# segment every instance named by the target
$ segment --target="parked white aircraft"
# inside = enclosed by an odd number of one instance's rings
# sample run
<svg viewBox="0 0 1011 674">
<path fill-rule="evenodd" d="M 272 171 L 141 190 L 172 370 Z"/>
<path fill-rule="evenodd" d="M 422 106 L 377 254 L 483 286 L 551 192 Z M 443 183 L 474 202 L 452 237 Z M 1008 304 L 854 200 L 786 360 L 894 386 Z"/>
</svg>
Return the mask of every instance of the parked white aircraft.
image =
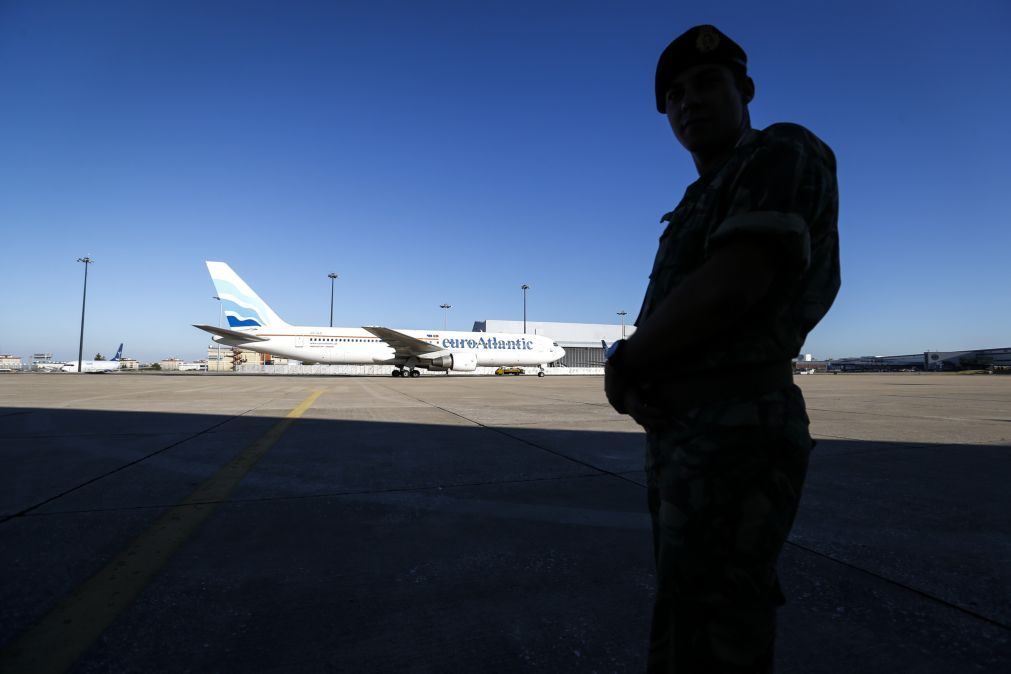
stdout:
<svg viewBox="0 0 1011 674">
<path fill-rule="evenodd" d="M 543 376 L 545 365 L 563 358 L 565 351 L 548 337 L 537 335 L 429 330 L 398 330 L 377 326 L 365 326 L 360 328 L 292 326 L 283 321 L 225 262 L 206 261 L 206 264 L 223 307 L 230 328 L 199 324 L 193 325 L 212 334 L 214 342 L 302 361 L 335 364 L 393 364 L 393 376 L 419 376 L 421 369 L 439 371 L 473 371 L 480 366 L 540 366 L 539 376 Z"/>
<path fill-rule="evenodd" d="M 81 361 L 81 369 L 84 373 L 95 372 L 107 372 L 119 370 L 121 366 L 120 360 L 122 356 L 123 344 L 121 343 L 114 357 L 110 360 L 85 360 Z M 78 372 L 78 360 L 66 361 L 59 369 L 63 372 Z"/>
</svg>

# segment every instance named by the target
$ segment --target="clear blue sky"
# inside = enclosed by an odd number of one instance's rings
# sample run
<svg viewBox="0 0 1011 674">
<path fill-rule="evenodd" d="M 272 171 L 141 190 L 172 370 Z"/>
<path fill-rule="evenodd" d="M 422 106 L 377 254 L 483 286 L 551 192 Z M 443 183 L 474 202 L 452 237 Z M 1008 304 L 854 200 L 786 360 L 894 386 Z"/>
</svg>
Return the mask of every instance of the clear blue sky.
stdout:
<svg viewBox="0 0 1011 674">
<path fill-rule="evenodd" d="M 617 323 L 616 310 L 638 311 L 660 230 L 658 221 L 697 176 L 652 100 L 656 56 L 671 39 L 695 23 L 714 23 L 745 47 L 758 91 L 750 110 L 755 127 L 786 120 L 808 126 L 835 149 L 839 166 L 843 288 L 831 313 L 810 337 L 804 350 L 825 357 L 1011 345 L 1011 200 L 1011 78 L 1011 5 L 1004 1 L 930 2 L 438 2 L 0 2 L 0 225 L 6 250 L 0 276 L 3 299 L 0 351 L 28 357 L 38 350 L 76 358 L 84 255 L 91 255 L 85 352 L 110 354 L 121 340 L 136 358 L 203 357 L 208 339 L 189 324 L 218 321 L 218 308 L 203 260 L 226 260 L 290 323 L 327 324 L 331 271 L 337 271 L 335 325 L 442 326 L 441 303 L 450 303 L 449 327 L 468 330 L 476 319 L 521 317 L 521 283 L 529 283 L 529 320 Z"/>
</svg>

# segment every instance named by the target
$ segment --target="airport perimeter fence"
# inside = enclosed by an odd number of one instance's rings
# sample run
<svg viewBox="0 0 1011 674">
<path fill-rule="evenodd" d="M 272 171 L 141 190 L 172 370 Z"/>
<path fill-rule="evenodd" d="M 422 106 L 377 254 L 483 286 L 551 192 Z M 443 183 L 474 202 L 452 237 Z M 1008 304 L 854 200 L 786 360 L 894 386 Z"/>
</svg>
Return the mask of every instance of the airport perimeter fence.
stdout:
<svg viewBox="0 0 1011 674">
<path fill-rule="evenodd" d="M 328 365 L 324 364 L 302 365 L 281 365 L 243 364 L 238 366 L 237 373 L 242 374 L 312 375 L 375 376 L 390 376 L 394 367 L 387 365 Z M 547 376 L 570 375 L 603 375 L 604 371 L 603 367 L 584 367 L 578 368 L 556 367 L 547 367 L 544 371 Z M 478 367 L 474 372 L 451 371 L 450 376 L 474 375 L 495 375 L 496 367 Z M 419 370 L 422 376 L 447 376 L 445 372 Z M 524 374 L 536 376 L 539 371 L 538 367 L 523 367 Z"/>
</svg>

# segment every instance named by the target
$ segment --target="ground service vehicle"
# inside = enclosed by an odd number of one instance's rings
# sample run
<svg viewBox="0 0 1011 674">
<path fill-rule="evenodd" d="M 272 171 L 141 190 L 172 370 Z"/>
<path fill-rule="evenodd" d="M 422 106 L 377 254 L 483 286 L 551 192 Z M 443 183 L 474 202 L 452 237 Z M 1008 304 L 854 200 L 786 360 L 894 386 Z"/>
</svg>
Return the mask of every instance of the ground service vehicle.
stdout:
<svg viewBox="0 0 1011 674">
<path fill-rule="evenodd" d="M 495 375 L 522 375 L 526 373 L 522 368 L 518 367 L 500 367 L 495 370 Z"/>
</svg>

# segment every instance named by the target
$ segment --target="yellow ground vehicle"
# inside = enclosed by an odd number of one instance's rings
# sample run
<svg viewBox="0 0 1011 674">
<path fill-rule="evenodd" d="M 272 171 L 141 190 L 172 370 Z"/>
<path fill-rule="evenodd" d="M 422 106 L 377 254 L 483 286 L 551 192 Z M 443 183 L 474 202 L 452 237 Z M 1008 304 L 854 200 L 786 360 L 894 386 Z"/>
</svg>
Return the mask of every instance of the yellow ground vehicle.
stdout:
<svg viewBox="0 0 1011 674">
<path fill-rule="evenodd" d="M 500 367 L 495 370 L 495 375 L 522 375 L 525 373 L 523 368 L 517 367 Z"/>
</svg>

